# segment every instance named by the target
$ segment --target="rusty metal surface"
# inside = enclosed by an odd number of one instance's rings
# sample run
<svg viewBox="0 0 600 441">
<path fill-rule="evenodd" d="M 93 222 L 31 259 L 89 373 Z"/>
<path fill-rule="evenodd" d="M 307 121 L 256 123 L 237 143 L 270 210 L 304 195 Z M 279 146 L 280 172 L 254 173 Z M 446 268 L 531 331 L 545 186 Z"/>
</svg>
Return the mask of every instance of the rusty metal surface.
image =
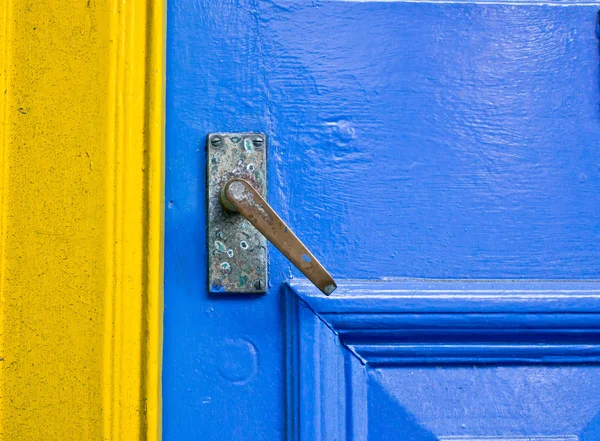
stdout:
<svg viewBox="0 0 600 441">
<path fill-rule="evenodd" d="M 266 201 L 246 179 L 234 178 L 227 182 L 220 195 L 222 204 L 228 209 L 238 212 L 250 221 L 255 228 L 259 231 L 297 267 L 301 272 L 325 294 L 329 295 L 336 289 L 337 285 L 329 273 L 277 214 Z"/>
<path fill-rule="evenodd" d="M 207 140 L 208 222 L 208 262 L 209 292 L 214 293 L 266 293 L 268 277 L 266 238 L 240 214 L 229 212 L 223 208 L 219 200 L 219 192 L 231 178 L 238 177 L 247 180 L 262 196 L 267 194 L 266 155 L 266 135 L 257 133 L 215 133 L 208 136 Z"/>
</svg>

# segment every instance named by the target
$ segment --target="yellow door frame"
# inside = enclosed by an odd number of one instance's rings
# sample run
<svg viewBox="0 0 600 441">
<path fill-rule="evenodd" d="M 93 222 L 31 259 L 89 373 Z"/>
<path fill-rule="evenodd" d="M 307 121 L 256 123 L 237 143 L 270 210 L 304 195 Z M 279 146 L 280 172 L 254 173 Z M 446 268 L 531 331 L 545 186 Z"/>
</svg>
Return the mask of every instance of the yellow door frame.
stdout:
<svg viewBox="0 0 600 441">
<path fill-rule="evenodd" d="M 165 3 L 160 0 L 4 0 L 0 6 L 1 167 L 0 366 L 0 440 L 160 440 L 160 388 L 162 333 L 162 289 Z"/>
</svg>

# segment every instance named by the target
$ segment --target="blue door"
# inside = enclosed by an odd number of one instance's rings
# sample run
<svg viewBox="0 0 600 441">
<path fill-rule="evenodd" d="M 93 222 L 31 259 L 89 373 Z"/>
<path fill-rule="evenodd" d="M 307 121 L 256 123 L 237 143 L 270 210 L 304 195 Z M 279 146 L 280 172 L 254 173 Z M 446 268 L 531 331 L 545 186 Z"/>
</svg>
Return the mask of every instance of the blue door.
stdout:
<svg viewBox="0 0 600 441">
<path fill-rule="evenodd" d="M 600 440 L 600 258 L 600 58 L 597 32 L 599 2 L 533 1 L 463 1 L 179 0 L 169 2 L 167 58 L 167 164 L 163 402 L 164 440 L 272 441 L 489 440 L 583 441 Z M 278 250 L 268 246 L 269 274 L 266 294 L 209 293 L 207 213 L 207 135 L 217 132 L 264 132 L 267 142 L 268 202 L 337 280 L 338 289 L 327 297 L 305 279 Z"/>
</svg>

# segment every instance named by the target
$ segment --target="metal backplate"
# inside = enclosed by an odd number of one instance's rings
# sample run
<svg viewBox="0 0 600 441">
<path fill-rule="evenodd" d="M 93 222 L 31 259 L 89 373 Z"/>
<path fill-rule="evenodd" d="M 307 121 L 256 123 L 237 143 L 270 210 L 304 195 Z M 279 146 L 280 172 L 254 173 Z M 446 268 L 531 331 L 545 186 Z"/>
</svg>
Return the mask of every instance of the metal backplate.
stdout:
<svg viewBox="0 0 600 441">
<path fill-rule="evenodd" d="M 266 239 L 241 214 L 229 212 L 223 208 L 219 200 L 219 193 L 229 179 L 236 177 L 247 179 L 265 199 L 267 194 L 266 155 L 266 135 L 258 133 L 217 133 L 209 135 L 207 140 L 208 164 L 207 176 L 208 186 L 208 257 L 209 291 L 213 293 L 266 293 L 268 278 Z"/>
</svg>

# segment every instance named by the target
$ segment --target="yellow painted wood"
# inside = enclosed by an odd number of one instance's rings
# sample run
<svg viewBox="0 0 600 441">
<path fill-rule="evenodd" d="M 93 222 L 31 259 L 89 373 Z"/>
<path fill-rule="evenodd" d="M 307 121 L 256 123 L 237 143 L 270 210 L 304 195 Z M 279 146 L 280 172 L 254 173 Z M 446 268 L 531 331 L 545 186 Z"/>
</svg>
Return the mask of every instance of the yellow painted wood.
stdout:
<svg viewBox="0 0 600 441">
<path fill-rule="evenodd" d="M 162 290 L 164 5 L 162 0 L 3 0 L 0 4 L 0 123 L 1 188 L 0 363 L 0 440 L 160 440 L 160 387 Z"/>
</svg>

